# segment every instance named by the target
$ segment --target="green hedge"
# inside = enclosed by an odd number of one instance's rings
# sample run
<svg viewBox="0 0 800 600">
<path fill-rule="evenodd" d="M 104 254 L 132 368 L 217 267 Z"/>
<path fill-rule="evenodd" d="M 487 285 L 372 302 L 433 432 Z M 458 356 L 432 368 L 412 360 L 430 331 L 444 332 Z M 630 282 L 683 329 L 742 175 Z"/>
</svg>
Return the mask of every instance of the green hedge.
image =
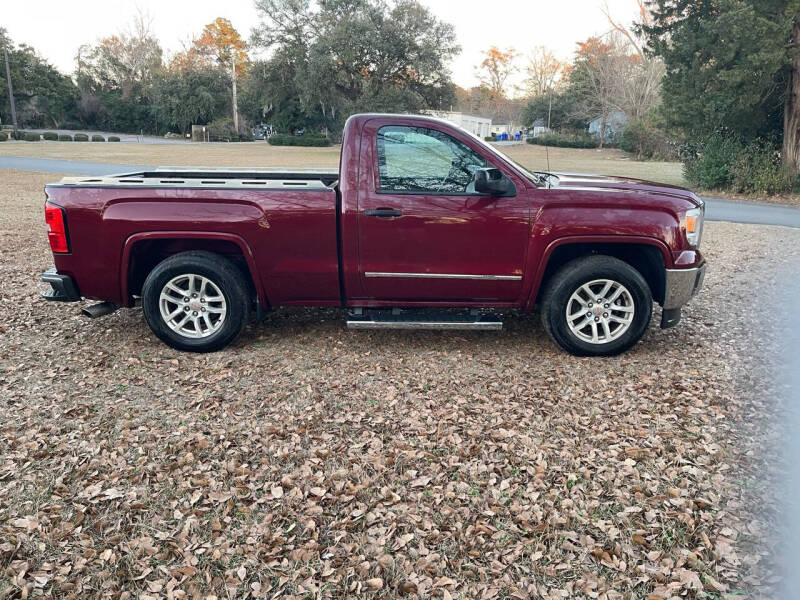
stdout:
<svg viewBox="0 0 800 600">
<path fill-rule="evenodd" d="M 8 138 L 7 134 L 4 132 L 0 132 L 0 142 L 6 141 Z"/>
<path fill-rule="evenodd" d="M 321 147 L 330 146 L 331 142 L 327 137 L 311 135 L 293 136 L 282 134 L 276 134 L 269 137 L 267 141 L 270 145 L 279 146 L 292 146 Z"/>
<path fill-rule="evenodd" d="M 724 131 L 713 134 L 706 139 L 684 145 L 681 150 L 685 176 L 693 185 L 705 189 L 729 189 L 739 193 L 776 195 L 798 190 L 799 180 L 793 177 L 781 164 L 780 148 L 777 141 L 758 139 L 746 144 L 729 132 Z"/>
<path fill-rule="evenodd" d="M 41 137 L 40 134 L 34 133 L 25 133 L 24 138 L 22 138 L 26 141 L 34 142 L 36 141 L 40 141 Z"/>
<path fill-rule="evenodd" d="M 89 139 L 88 135 L 80 133 L 76 133 L 73 138 L 75 142 L 85 142 L 89 141 Z"/>
<path fill-rule="evenodd" d="M 61 134 L 59 135 L 58 136 L 58 141 L 66 141 L 70 142 L 73 141 L 73 137 L 71 135 L 67 134 Z"/>
<path fill-rule="evenodd" d="M 497 140 L 498 139 L 494 136 L 486 136 L 485 138 L 484 136 L 484 141 L 491 142 L 496 142 Z"/>
<path fill-rule="evenodd" d="M 600 145 L 597 140 L 587 135 L 582 135 L 574 134 L 570 135 L 564 134 L 549 134 L 537 137 L 530 137 L 526 139 L 529 144 L 553 147 L 572 148 L 596 148 Z"/>
<path fill-rule="evenodd" d="M 105 138 L 103 136 L 99 135 L 92 135 L 91 137 L 91 141 L 94 142 L 105 142 Z"/>
<path fill-rule="evenodd" d="M 58 134 L 54 132 L 45 132 L 41 135 L 43 139 L 49 141 L 57 141 L 58 139 Z"/>
<path fill-rule="evenodd" d="M 109 136 L 107 140 L 109 142 L 120 142 L 120 138 L 116 136 Z"/>
</svg>

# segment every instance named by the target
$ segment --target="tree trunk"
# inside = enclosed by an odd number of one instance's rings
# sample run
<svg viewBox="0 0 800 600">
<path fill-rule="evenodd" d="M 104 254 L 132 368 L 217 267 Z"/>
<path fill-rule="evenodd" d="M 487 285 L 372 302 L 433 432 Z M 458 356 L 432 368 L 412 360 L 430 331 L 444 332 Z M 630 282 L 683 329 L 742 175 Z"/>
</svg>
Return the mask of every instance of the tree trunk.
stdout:
<svg viewBox="0 0 800 600">
<path fill-rule="evenodd" d="M 600 133 L 599 140 L 599 148 L 602 149 L 604 148 L 606 133 L 606 117 L 604 113 L 601 117 L 601 120 L 599 128 Z"/>
<path fill-rule="evenodd" d="M 792 175 L 800 174 L 800 53 L 793 58 L 787 89 L 784 114 L 784 124 L 782 158 L 784 165 Z M 800 44 L 800 21 L 796 20 L 793 29 L 793 44 Z"/>
<path fill-rule="evenodd" d="M 237 97 L 237 81 L 235 57 L 232 57 L 231 61 L 232 69 L 232 102 L 233 118 L 234 128 L 238 135 L 239 131 L 238 104 Z"/>
</svg>

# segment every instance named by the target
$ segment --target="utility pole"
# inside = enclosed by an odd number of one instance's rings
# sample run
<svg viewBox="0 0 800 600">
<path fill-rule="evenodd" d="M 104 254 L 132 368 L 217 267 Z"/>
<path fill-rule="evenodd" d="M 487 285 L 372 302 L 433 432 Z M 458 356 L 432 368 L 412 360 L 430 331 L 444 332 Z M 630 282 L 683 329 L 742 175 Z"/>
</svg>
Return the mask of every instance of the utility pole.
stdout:
<svg viewBox="0 0 800 600">
<path fill-rule="evenodd" d="M 232 77 L 232 94 L 233 116 L 234 127 L 237 133 L 239 133 L 237 91 L 237 86 L 236 63 L 235 52 L 233 52 L 231 57 Z"/>
<path fill-rule="evenodd" d="M 4 56 L 9 98 L 12 117 L 14 136 L 13 136 L 16 140 L 18 129 L 17 117 L 16 113 L 12 82 L 11 78 L 7 46 L 7 40 L 4 34 L 2 39 Z"/>
</svg>

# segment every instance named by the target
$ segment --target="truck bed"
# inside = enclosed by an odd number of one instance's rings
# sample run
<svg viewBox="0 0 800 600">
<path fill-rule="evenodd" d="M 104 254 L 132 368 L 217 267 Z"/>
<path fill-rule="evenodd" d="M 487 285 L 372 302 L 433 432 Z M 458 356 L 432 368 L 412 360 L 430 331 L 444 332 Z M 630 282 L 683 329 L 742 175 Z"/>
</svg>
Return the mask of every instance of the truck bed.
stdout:
<svg viewBox="0 0 800 600">
<path fill-rule="evenodd" d="M 49 202 L 63 209 L 69 233 L 70 252 L 53 256 L 59 273 L 70 274 L 82 296 L 130 306 L 140 290 L 150 262 L 161 260 L 170 253 L 202 248 L 246 263 L 262 303 L 338 306 L 341 302 L 338 267 L 337 232 L 337 171 L 322 169 L 218 169 L 178 167 L 97 177 L 67 177 L 45 187 Z"/>
<path fill-rule="evenodd" d="M 154 170 L 125 173 L 103 176 L 64 177 L 56 186 L 85 187 L 184 187 L 201 188 L 232 187 L 236 188 L 249 187 L 271 189 L 319 189 L 336 187 L 339 176 L 338 169 L 334 168 L 301 169 L 297 168 L 286 169 L 276 168 L 271 169 L 257 168 L 160 167 Z"/>
</svg>

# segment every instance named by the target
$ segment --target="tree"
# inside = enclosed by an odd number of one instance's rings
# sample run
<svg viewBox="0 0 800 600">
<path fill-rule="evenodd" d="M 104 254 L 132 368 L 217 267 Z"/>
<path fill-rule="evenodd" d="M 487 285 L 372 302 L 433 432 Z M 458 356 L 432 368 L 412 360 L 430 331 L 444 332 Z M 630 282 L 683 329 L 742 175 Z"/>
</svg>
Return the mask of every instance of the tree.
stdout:
<svg viewBox="0 0 800 600">
<path fill-rule="evenodd" d="M 550 50 L 544 46 L 538 46 L 531 52 L 526 69 L 527 77 L 525 84 L 527 94 L 532 97 L 543 95 L 553 90 L 561 80 L 562 76 L 568 73 L 569 67 L 554 56 Z"/>
<path fill-rule="evenodd" d="M 151 24 L 150 18 L 139 12 L 127 31 L 104 38 L 93 48 L 81 47 L 77 59 L 77 77 L 82 88 L 97 90 L 115 90 L 120 92 L 123 101 L 135 96 L 146 96 L 153 78 L 162 65 L 162 50 L 159 43 L 150 30 Z"/>
<path fill-rule="evenodd" d="M 575 88 L 566 85 L 561 89 L 555 90 L 552 95 L 548 94 L 537 96 L 529 99 L 522 113 L 522 122 L 529 126 L 541 118 L 546 124 L 549 120 L 549 127 L 555 130 L 571 129 L 580 130 L 585 130 L 588 124 L 587 118 L 583 116 L 580 104 L 581 100 Z"/>
<path fill-rule="evenodd" d="M 416 0 L 257 0 L 256 4 L 263 21 L 254 31 L 253 42 L 272 49 L 272 57 L 262 65 L 268 78 L 276 83 L 269 88 L 261 87 L 261 106 L 270 107 L 273 123 L 294 123 L 289 129 L 318 124 L 338 131 L 348 115 L 360 111 L 389 111 L 412 112 L 454 103 L 454 95 L 447 65 L 458 49 L 453 28 L 439 21 Z"/>
<path fill-rule="evenodd" d="M 606 138 L 606 127 L 612 113 L 619 111 L 631 120 L 642 119 L 657 107 L 660 101 L 660 84 L 663 74 L 663 66 L 660 61 L 643 57 L 619 32 L 613 31 L 604 37 L 592 37 L 578 44 L 575 62 L 569 76 L 569 84 L 577 96 L 577 116 L 589 121 L 599 118 L 599 130 L 601 145 Z"/>
<path fill-rule="evenodd" d="M 175 128 L 184 133 L 188 132 L 192 124 L 208 124 L 226 110 L 228 90 L 227 78 L 220 69 L 201 64 L 185 65 L 180 60 L 171 62 L 170 67 L 161 71 L 156 77 L 153 88 L 154 102 L 153 106 L 157 120 L 170 128 Z"/>
<path fill-rule="evenodd" d="M 717 0 L 713 2 L 695 2 L 688 0 L 652 0 L 652 23 L 641 28 L 647 36 L 647 48 L 665 61 L 666 73 L 663 83 L 664 114 L 668 124 L 681 129 L 691 136 L 706 136 L 724 128 L 746 140 L 759 136 L 783 136 L 783 159 L 786 166 L 796 174 L 800 169 L 800 64 L 799 60 L 800 34 L 797 27 L 800 4 L 797 0 Z"/>
<path fill-rule="evenodd" d="M 497 96 L 505 96 L 505 85 L 508 79 L 517 69 L 515 61 L 519 54 L 512 48 L 503 51 L 493 46 L 485 53 L 485 57 L 477 69 L 477 74 L 482 85 L 488 87 L 491 92 Z"/>
<path fill-rule="evenodd" d="M 15 47 L 4 30 L 0 28 L 0 44 L 5 44 L 8 56 L 9 71 L 7 73 L 5 58 L 0 61 L 0 80 L 5 84 L 10 76 L 13 83 L 13 96 L 19 124 L 31 126 L 59 126 L 61 122 L 71 117 L 76 112 L 77 91 L 72 81 L 60 73 L 51 65 L 37 54 L 34 49 L 24 44 Z M 0 94 L 0 117 L 4 120 L 11 119 L 11 104 L 9 94 Z"/>
<path fill-rule="evenodd" d="M 201 35 L 194 43 L 194 48 L 199 55 L 213 57 L 220 65 L 230 71 L 232 84 L 232 108 L 234 127 L 239 132 L 239 121 L 237 91 L 237 78 L 244 71 L 248 61 L 248 57 L 246 49 L 246 44 L 229 20 L 221 17 L 206 26 Z"/>
</svg>

